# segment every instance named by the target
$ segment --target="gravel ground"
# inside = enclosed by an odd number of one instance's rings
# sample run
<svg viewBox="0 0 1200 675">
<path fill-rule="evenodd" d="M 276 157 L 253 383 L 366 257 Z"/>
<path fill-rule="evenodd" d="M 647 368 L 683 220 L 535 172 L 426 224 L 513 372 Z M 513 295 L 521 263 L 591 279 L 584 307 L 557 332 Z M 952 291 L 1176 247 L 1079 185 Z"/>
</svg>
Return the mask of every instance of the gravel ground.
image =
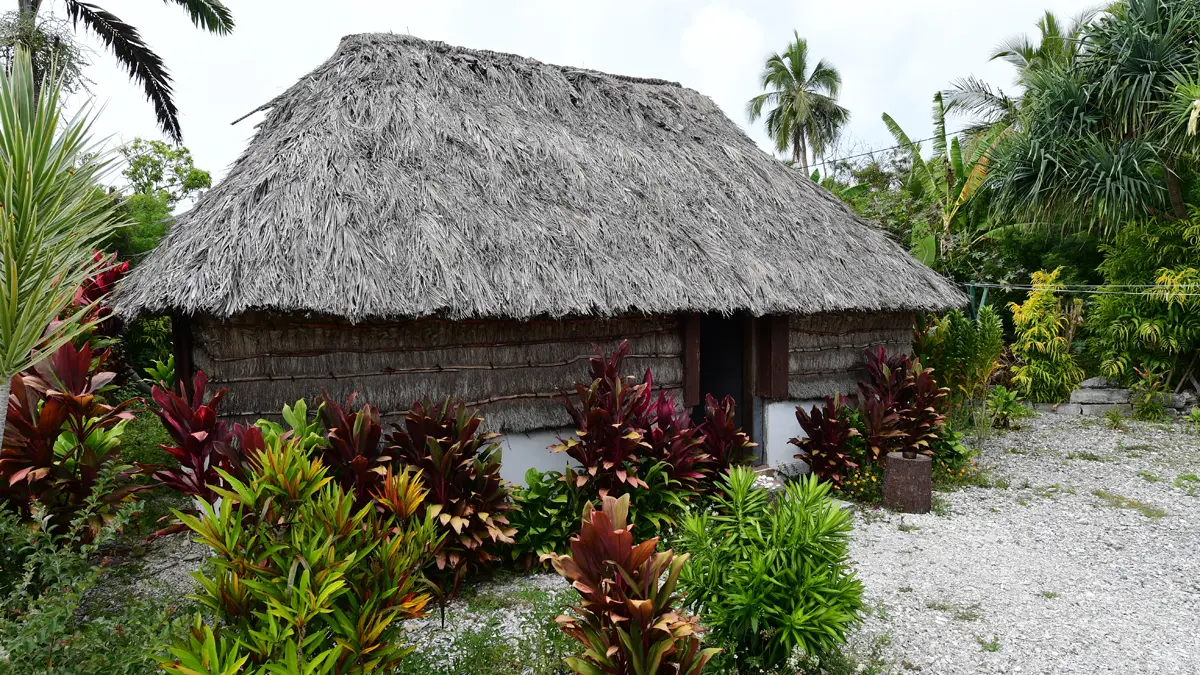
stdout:
<svg viewBox="0 0 1200 675">
<path fill-rule="evenodd" d="M 1046 415 L 1023 421 L 1023 430 L 992 433 L 978 459 L 992 487 L 968 487 L 940 497 L 942 515 L 898 515 L 875 509 L 857 514 L 852 551 L 874 612 L 853 640 L 860 653 L 878 645 L 896 672 L 947 673 L 1200 673 L 1200 484 L 1178 476 L 1200 473 L 1200 438 L 1181 425 L 1128 424 L 1127 432 L 1109 430 L 1102 419 Z"/>
</svg>

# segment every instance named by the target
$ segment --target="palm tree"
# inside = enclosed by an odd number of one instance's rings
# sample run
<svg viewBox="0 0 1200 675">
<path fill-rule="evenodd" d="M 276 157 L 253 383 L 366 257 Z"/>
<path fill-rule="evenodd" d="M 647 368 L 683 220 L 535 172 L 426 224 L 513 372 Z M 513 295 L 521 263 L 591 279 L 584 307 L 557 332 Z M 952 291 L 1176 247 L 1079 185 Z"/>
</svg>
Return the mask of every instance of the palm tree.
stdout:
<svg viewBox="0 0 1200 675">
<path fill-rule="evenodd" d="M 1087 9 L 1070 20 L 1064 21 L 1051 11 L 1046 11 L 1037 23 L 1039 38 L 1036 44 L 1026 35 L 1011 36 L 1001 41 L 989 56 L 989 60 L 1005 60 L 1018 71 L 1014 82 L 1020 87 L 1027 87 L 1027 78 L 1031 73 L 1054 66 L 1069 67 L 1080 52 L 1081 38 L 1084 30 L 1097 14 L 1097 9 Z M 976 135 L 996 125 L 1010 126 L 1016 122 L 1021 99 L 1020 95 L 1011 96 L 972 76 L 954 80 L 944 94 L 947 104 L 974 118 L 974 122 L 965 130 L 968 135 Z"/>
<path fill-rule="evenodd" d="M 761 78 L 761 86 L 766 92 L 751 99 L 746 106 L 750 121 L 756 121 L 763 116 L 764 108 L 770 108 L 766 115 L 766 129 L 780 153 L 790 152 L 792 162 L 800 164 L 807 175 L 809 171 L 808 154 L 810 150 L 814 159 L 821 156 L 837 141 L 842 129 L 849 121 L 849 111 L 837 104 L 842 78 L 834 66 L 821 59 L 810 72 L 807 42 L 794 32 L 795 39 L 782 54 L 772 54 L 767 60 Z"/>
<path fill-rule="evenodd" d="M 60 117 L 58 80 L 49 79 L 39 92 L 28 51 L 18 49 L 11 73 L 0 73 L 0 381 L 0 435 L 2 439 L 11 377 L 29 368 L 89 327 L 84 317 L 90 312 L 78 312 L 55 324 L 63 310 L 74 301 L 74 293 L 83 280 L 97 273 L 105 263 L 93 260 L 93 248 L 125 224 L 117 214 L 117 205 L 98 184 L 112 166 L 112 155 L 95 147 L 88 138 L 92 118 L 82 113 L 68 120 Z"/>
<path fill-rule="evenodd" d="M 62 0 L 68 18 L 76 28 L 81 25 L 99 38 L 128 73 L 131 79 L 142 87 L 146 97 L 153 105 L 160 128 L 175 143 L 182 143 L 182 138 L 177 109 L 173 97 L 171 77 L 160 56 L 148 47 L 137 29 L 101 7 L 79 0 Z M 174 3 L 183 8 L 196 26 L 219 35 L 225 35 L 232 31 L 234 24 L 230 10 L 219 0 L 164 0 L 169 4 Z M 42 0 L 18 0 L 18 10 L 21 18 L 33 21 L 46 3 Z M 35 78 L 40 87 L 41 77 Z"/>
</svg>

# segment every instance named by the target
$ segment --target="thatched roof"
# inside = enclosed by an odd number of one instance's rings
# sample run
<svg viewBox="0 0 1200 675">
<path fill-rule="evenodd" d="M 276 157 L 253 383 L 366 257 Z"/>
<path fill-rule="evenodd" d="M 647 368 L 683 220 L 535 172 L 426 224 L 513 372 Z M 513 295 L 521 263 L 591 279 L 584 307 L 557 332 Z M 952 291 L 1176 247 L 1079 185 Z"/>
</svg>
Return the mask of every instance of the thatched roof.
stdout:
<svg viewBox="0 0 1200 675">
<path fill-rule="evenodd" d="M 709 98 L 672 82 L 618 76 L 392 34 L 346 36 L 333 57 L 271 102 L 254 138 L 223 181 L 202 197 L 122 286 L 117 306 L 124 315 L 172 310 L 228 316 L 252 309 L 308 312 L 357 320 L 373 317 L 513 317 L 749 311 L 754 314 L 941 309 L 963 303 L 962 294 L 802 174 L 764 154 Z"/>
</svg>

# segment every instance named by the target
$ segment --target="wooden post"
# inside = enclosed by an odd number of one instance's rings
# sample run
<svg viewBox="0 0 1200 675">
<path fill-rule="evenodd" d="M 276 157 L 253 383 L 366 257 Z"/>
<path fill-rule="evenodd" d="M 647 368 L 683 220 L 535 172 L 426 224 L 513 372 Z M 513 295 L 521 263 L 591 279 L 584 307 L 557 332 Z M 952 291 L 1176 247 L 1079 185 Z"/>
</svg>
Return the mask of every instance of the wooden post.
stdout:
<svg viewBox="0 0 1200 675">
<path fill-rule="evenodd" d="M 766 398 L 785 399 L 788 395 L 789 343 L 789 317 L 785 315 L 773 315 L 761 318 L 758 334 L 758 349 L 757 390 L 759 395 Z"/>
<path fill-rule="evenodd" d="M 700 382 L 700 316 L 691 313 L 683 318 L 683 364 L 684 368 L 683 385 L 684 406 L 689 407 L 695 406 L 701 403 Z"/>
</svg>

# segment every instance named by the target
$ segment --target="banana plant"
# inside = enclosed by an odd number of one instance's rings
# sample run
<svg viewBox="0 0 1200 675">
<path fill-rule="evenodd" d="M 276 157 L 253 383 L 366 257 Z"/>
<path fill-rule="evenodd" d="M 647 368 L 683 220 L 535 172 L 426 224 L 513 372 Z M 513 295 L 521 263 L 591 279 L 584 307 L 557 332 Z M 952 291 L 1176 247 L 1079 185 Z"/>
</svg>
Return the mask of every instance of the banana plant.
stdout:
<svg viewBox="0 0 1200 675">
<path fill-rule="evenodd" d="M 990 153 L 997 141 L 1009 129 L 999 126 L 987 131 L 963 146 L 957 136 L 947 133 L 946 116 L 954 107 L 944 103 L 942 91 L 933 96 L 932 116 L 934 129 L 933 138 L 933 155 L 928 159 L 921 157 L 921 145 L 913 141 L 888 113 L 882 113 L 882 119 L 899 146 L 908 153 L 912 164 L 912 179 L 923 193 L 931 196 L 937 205 L 941 217 L 935 232 L 931 233 L 932 241 L 918 241 L 918 248 L 933 246 L 934 258 L 944 255 L 951 235 L 955 233 L 956 220 L 967 204 L 978 192 L 988 174 Z"/>
</svg>

